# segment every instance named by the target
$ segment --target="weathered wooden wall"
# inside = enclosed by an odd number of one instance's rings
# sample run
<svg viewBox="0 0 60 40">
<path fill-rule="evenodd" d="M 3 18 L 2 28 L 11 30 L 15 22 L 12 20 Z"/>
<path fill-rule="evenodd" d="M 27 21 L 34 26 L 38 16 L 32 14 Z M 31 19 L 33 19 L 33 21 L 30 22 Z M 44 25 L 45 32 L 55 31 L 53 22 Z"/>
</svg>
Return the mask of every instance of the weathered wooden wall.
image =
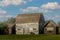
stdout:
<svg viewBox="0 0 60 40">
<path fill-rule="evenodd" d="M 35 34 L 38 34 L 39 30 L 38 32 L 38 23 L 26 23 L 22 24 L 16 24 L 16 34 L 31 34 L 31 32 Z"/>
</svg>

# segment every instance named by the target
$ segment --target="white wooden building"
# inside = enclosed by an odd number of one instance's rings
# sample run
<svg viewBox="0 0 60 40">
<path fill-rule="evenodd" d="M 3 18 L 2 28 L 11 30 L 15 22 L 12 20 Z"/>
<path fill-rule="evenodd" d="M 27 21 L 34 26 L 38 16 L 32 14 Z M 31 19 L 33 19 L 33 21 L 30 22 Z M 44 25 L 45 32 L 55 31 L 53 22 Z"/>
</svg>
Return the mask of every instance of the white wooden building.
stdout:
<svg viewBox="0 0 60 40">
<path fill-rule="evenodd" d="M 19 14 L 16 18 L 16 34 L 36 34 L 43 33 L 43 25 L 45 21 L 42 13 L 33 13 L 31 14 Z"/>
</svg>

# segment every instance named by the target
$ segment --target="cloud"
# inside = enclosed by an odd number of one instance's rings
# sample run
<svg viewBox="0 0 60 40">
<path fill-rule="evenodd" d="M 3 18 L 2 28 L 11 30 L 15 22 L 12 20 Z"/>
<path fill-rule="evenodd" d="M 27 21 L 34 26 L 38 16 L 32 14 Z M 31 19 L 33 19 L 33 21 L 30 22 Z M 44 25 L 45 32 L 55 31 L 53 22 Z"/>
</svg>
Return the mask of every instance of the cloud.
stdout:
<svg viewBox="0 0 60 40">
<path fill-rule="evenodd" d="M 5 18 L 10 18 L 14 16 L 11 15 L 6 15 Z"/>
<path fill-rule="evenodd" d="M 57 15 L 54 17 L 59 18 L 60 18 L 60 15 Z"/>
<path fill-rule="evenodd" d="M 6 11 L 2 10 L 0 10 L 0 15 L 6 14 Z"/>
<path fill-rule="evenodd" d="M 4 6 L 13 5 L 19 5 L 26 4 L 28 0 L 3 0 L 1 1 L 0 2 L 0 6 Z M 29 1 L 33 1 L 31 0 L 29 0 Z"/>
<path fill-rule="evenodd" d="M 39 9 L 41 8 L 37 7 L 28 7 L 25 9 L 20 9 L 20 11 L 24 12 L 22 13 L 28 12 L 26 13 L 30 12 L 28 13 L 35 12 L 39 12 Z"/>
<path fill-rule="evenodd" d="M 12 15 L 0 15 L 0 18 L 8 18 L 6 19 L 13 17 Z"/>
<path fill-rule="evenodd" d="M 28 1 L 32 1 L 34 0 L 30 0 Z"/>
<path fill-rule="evenodd" d="M 40 11 L 41 12 L 45 13 L 52 12 L 52 10 L 41 8 Z"/>
<path fill-rule="evenodd" d="M 60 19 L 60 15 L 56 15 L 54 16 L 47 18 L 49 19 Z"/>
<path fill-rule="evenodd" d="M 60 5 L 56 2 L 50 2 L 46 4 L 43 4 L 41 7 L 41 8 L 46 9 L 59 9 L 60 7 Z"/>
<path fill-rule="evenodd" d="M 24 13 L 29 12 L 33 13 L 31 12 L 44 12 L 42 13 L 52 12 L 57 9 L 60 9 L 60 4 L 59 6 L 58 2 L 50 2 L 46 4 L 42 4 L 40 7 L 34 7 L 36 6 L 32 7 L 28 7 L 24 9 L 21 9 L 20 7 L 20 11 L 22 11 Z"/>
<path fill-rule="evenodd" d="M 2 15 L 0 15 L 0 18 L 4 18 L 4 16 Z"/>
<path fill-rule="evenodd" d="M 12 15 L 8 15 L 6 11 L 4 10 L 0 10 L 0 18 L 9 18 L 14 17 Z"/>
<path fill-rule="evenodd" d="M 60 9 L 60 4 L 57 3 L 59 2 L 50 2 L 46 4 L 44 4 L 41 6 L 41 10 L 46 13 L 47 12 L 52 12 L 57 9 Z"/>
<path fill-rule="evenodd" d="M 39 12 L 37 13 L 41 12 L 45 13 L 49 12 L 53 12 L 51 10 L 43 9 L 40 7 L 28 7 L 24 9 L 20 8 L 20 12 L 25 13 L 32 13 Z"/>
</svg>

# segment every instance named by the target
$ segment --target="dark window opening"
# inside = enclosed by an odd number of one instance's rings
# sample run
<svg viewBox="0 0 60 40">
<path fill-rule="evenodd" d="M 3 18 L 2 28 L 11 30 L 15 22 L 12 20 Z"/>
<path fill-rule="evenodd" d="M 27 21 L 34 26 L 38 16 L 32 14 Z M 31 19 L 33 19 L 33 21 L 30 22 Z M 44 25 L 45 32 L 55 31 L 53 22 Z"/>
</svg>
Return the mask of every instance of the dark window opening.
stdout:
<svg viewBox="0 0 60 40">
<path fill-rule="evenodd" d="M 54 31 L 49 31 L 47 32 L 52 33 Z"/>
<path fill-rule="evenodd" d="M 36 28 L 33 28 L 33 30 L 36 30 Z"/>
<path fill-rule="evenodd" d="M 22 29 L 17 29 L 20 30 Z"/>
</svg>

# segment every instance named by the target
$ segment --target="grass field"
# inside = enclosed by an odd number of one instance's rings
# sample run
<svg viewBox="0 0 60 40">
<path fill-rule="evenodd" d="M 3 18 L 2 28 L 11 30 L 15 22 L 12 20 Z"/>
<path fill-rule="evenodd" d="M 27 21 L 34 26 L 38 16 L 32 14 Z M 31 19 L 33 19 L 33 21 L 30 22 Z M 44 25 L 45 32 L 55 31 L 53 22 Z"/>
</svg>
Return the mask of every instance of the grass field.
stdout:
<svg viewBox="0 0 60 40">
<path fill-rule="evenodd" d="M 56 35 L 0 35 L 0 40 L 60 40 L 60 34 Z"/>
<path fill-rule="evenodd" d="M 39 35 L 0 35 L 0 40 L 60 40 L 60 34 L 52 35 L 47 35 L 41 34 Z M 60 29 L 59 27 L 59 31 L 60 33 Z"/>
</svg>

